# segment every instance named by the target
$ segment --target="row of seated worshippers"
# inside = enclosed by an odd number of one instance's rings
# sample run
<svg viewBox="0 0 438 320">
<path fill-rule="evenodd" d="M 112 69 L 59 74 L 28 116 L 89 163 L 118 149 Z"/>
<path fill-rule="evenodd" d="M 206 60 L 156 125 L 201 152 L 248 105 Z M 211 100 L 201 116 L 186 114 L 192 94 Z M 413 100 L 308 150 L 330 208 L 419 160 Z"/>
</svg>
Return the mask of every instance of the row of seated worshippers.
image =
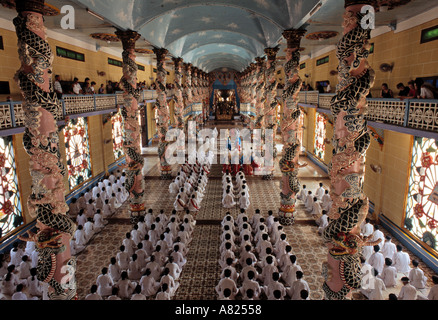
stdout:
<svg viewBox="0 0 438 320">
<path fill-rule="evenodd" d="M 222 269 L 221 279 L 215 288 L 220 300 L 283 300 L 287 299 L 300 300 L 307 300 L 310 291 L 307 283 L 303 278 L 303 271 L 296 261 L 296 257 L 292 252 L 292 247 L 287 240 L 283 228 L 279 223 L 278 219 L 273 217 L 273 212 L 269 210 L 267 220 L 262 216 L 258 208 L 250 219 L 243 209 L 235 219 L 228 212 L 223 219 L 220 250 L 221 256 L 219 263 Z"/>
<path fill-rule="evenodd" d="M 223 190 L 222 199 L 222 203 L 223 207 L 229 209 L 233 208 L 237 206 L 244 210 L 248 209 L 250 202 L 249 188 L 245 178 L 245 174 L 242 168 L 235 176 L 235 181 L 233 184 L 233 178 L 229 171 L 227 170 L 223 173 L 222 178 L 222 186 Z"/>
<path fill-rule="evenodd" d="M 48 284 L 42 282 L 37 279 L 38 252 L 35 248 L 35 241 L 27 241 L 25 247 L 22 242 L 17 241 L 13 243 L 13 248 L 10 250 L 9 255 L 2 253 L 0 255 L 0 279 L 1 283 L 0 288 L 0 300 L 48 300 Z"/>
<path fill-rule="evenodd" d="M 70 242 L 71 255 L 76 255 L 82 252 L 90 242 L 93 236 L 101 232 L 108 223 L 106 219 L 114 214 L 123 204 L 128 199 L 129 195 L 124 186 L 125 174 L 123 171 L 119 176 L 111 175 L 98 183 L 92 190 L 88 190 L 85 194 L 81 195 L 78 200 L 73 198 L 68 208 L 70 208 L 69 215 L 76 220 L 77 228 Z"/>
<path fill-rule="evenodd" d="M 385 235 L 377 224 L 372 224 L 370 219 L 366 218 L 360 226 L 361 234 L 364 237 L 369 238 L 371 243 L 380 242 L 372 246 L 364 246 L 362 249 L 362 266 L 369 267 L 373 283 L 373 288 L 369 287 L 360 290 L 369 300 L 383 300 L 387 298 L 383 295 L 386 290 L 397 287 L 400 280 L 403 285 L 401 291 L 398 295 L 398 299 L 413 300 L 438 299 L 438 293 L 436 288 L 427 294 L 427 278 L 419 267 L 419 261 L 411 259 L 408 253 L 404 251 L 402 245 L 393 243 L 391 235 Z"/>
<path fill-rule="evenodd" d="M 177 212 L 188 210 L 191 212 L 198 212 L 200 209 L 200 205 L 204 196 L 206 187 L 208 182 L 208 175 L 210 171 L 210 165 L 208 164 L 200 165 L 199 162 L 192 164 L 188 164 L 187 162 L 181 166 L 175 178 L 169 186 L 169 191 L 171 195 L 176 196 L 174 203 L 174 207 Z"/>
<path fill-rule="evenodd" d="M 98 276 L 85 300 L 168 300 L 172 299 L 179 286 L 178 279 L 187 260 L 188 247 L 192 239 L 192 234 L 196 221 L 188 209 L 182 217 L 174 209 L 168 217 L 162 209 L 156 217 L 150 208 L 145 216 L 140 217 L 139 222 L 133 226 L 132 230 L 127 233 L 117 254 L 110 259 L 110 264 L 102 269 L 102 273 Z"/>
</svg>

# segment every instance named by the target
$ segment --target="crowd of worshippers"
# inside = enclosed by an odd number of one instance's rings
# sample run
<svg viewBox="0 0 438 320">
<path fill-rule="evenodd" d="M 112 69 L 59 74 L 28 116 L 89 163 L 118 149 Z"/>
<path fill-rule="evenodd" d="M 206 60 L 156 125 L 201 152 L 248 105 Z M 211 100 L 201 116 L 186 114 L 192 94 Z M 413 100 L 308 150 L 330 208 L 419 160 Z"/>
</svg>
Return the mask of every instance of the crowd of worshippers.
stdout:
<svg viewBox="0 0 438 320">
<path fill-rule="evenodd" d="M 223 190 L 222 199 L 222 203 L 223 207 L 229 209 L 239 207 L 244 210 L 248 209 L 250 202 L 249 188 L 246 180 L 245 175 L 243 168 L 241 168 L 235 176 L 235 180 L 233 184 L 233 178 L 229 170 L 225 171 L 222 176 L 222 186 Z"/>
<path fill-rule="evenodd" d="M 433 285 L 427 294 L 427 278 L 419 267 L 419 261 L 415 259 L 411 260 L 409 254 L 403 251 L 403 245 L 392 243 L 392 237 L 383 233 L 377 224 L 373 225 L 368 217 L 361 225 L 361 235 L 365 237 L 369 237 L 371 243 L 380 239 L 379 243 L 373 246 L 363 246 L 361 255 L 362 268 L 368 268 L 371 274 L 367 276 L 372 280 L 372 286 L 363 286 L 360 292 L 370 300 L 384 300 L 388 298 L 392 300 L 438 300 L 438 278 L 435 274 L 432 278 Z M 396 287 L 401 280 L 402 286 L 398 295 L 390 294 L 388 297 L 384 296 L 385 290 Z"/>
<path fill-rule="evenodd" d="M 171 195 L 176 196 L 174 203 L 174 209 L 178 212 L 187 210 L 194 213 L 198 212 L 201 207 L 200 205 L 204 197 L 205 191 L 208 181 L 208 177 L 211 165 L 207 163 L 200 164 L 197 160 L 195 164 L 190 164 L 187 162 L 181 166 L 175 178 L 169 186 L 169 191 Z"/>
<path fill-rule="evenodd" d="M 309 286 L 304 277 L 303 271 L 297 262 L 296 256 L 292 253 L 292 247 L 286 238 L 286 234 L 272 211 L 268 211 L 266 220 L 257 208 L 250 219 L 245 210 L 242 208 L 235 220 L 228 211 L 221 223 L 222 228 L 219 263 L 222 270 L 219 281 L 215 288 L 219 299 L 224 300 L 309 300 Z"/>
<path fill-rule="evenodd" d="M 328 214 L 330 210 L 332 205 L 332 201 L 329 190 L 324 188 L 323 183 L 319 183 L 319 185 L 313 194 L 312 190 L 308 190 L 306 185 L 303 185 L 302 188 L 297 195 L 297 200 L 304 202 L 304 209 L 306 213 L 310 214 L 315 220 L 318 226 L 318 233 L 322 235 L 329 222 Z"/>
<path fill-rule="evenodd" d="M 102 231 L 108 222 L 105 218 L 109 217 L 128 199 L 128 193 L 124 187 L 125 175 L 121 170 L 117 170 L 107 178 L 103 178 L 93 189 L 88 189 L 78 197 L 71 200 L 67 214 L 77 223 L 77 228 L 70 242 L 71 255 L 76 255 L 83 251 L 92 239 L 94 235 Z M 37 280 L 38 251 L 35 247 L 35 242 L 19 236 L 19 241 L 14 242 L 13 246 L 8 255 L 3 253 L 0 254 L 1 265 L 0 269 L 1 293 L 0 299 L 9 300 L 48 300 L 48 284 Z"/>
<path fill-rule="evenodd" d="M 110 258 L 109 266 L 103 268 L 101 274 L 96 278 L 96 283 L 91 286 L 89 294 L 86 295 L 85 300 L 171 300 L 179 287 L 179 280 L 183 267 L 187 261 L 188 246 L 192 240 L 192 233 L 197 221 L 187 209 L 182 217 L 175 209 L 169 216 L 162 210 L 155 216 L 153 210 L 149 209 L 145 216 L 141 216 L 130 232 L 127 232 L 116 255 Z"/>
<path fill-rule="evenodd" d="M 120 208 L 129 197 L 129 193 L 125 188 L 125 181 L 126 177 L 124 172 L 118 170 L 113 174 L 111 174 L 108 178 L 104 178 L 95 186 L 91 189 L 87 188 L 85 193 L 81 193 L 78 199 L 73 198 L 69 205 L 69 215 L 77 224 L 77 228 L 70 242 L 71 255 L 76 255 L 82 252 L 90 242 L 95 235 L 101 232 L 108 223 L 107 218 L 115 214 L 116 210 Z"/>
</svg>

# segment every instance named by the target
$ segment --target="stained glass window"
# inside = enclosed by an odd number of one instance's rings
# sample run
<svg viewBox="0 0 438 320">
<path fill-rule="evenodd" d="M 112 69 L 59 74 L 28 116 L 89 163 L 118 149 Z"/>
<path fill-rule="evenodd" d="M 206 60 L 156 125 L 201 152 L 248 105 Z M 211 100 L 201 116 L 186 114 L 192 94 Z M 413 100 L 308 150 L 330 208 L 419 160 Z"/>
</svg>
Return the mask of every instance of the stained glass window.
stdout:
<svg viewBox="0 0 438 320">
<path fill-rule="evenodd" d="M 412 158 L 411 171 L 409 179 L 409 190 L 408 194 L 405 221 L 405 226 L 412 234 L 432 248 L 437 251 L 438 203 L 438 144 L 437 140 L 415 137 Z"/>
<path fill-rule="evenodd" d="M 89 148 L 88 127 L 86 118 L 79 118 L 75 119 L 72 119 L 68 121 L 64 130 L 66 153 L 68 173 L 68 177 L 70 190 L 81 184 L 90 178 L 92 174 Z"/>
<path fill-rule="evenodd" d="M 111 117 L 112 127 L 113 149 L 114 156 L 116 160 L 124 156 L 123 145 L 123 133 L 122 129 L 123 123 L 123 118 L 120 112 L 120 111 L 116 114 Z"/>
<path fill-rule="evenodd" d="M 11 137 L 0 137 L 0 237 L 8 235 L 17 227 L 22 224 L 23 220 L 22 215 L 22 210 L 18 185 L 18 180 L 16 171 L 14 154 L 13 150 L 12 139 Z"/>
<path fill-rule="evenodd" d="M 319 159 L 324 160 L 326 146 L 325 145 L 326 133 L 326 129 L 327 119 L 321 114 L 317 112 L 316 113 L 315 135 L 314 155 L 315 154 Z"/>
</svg>

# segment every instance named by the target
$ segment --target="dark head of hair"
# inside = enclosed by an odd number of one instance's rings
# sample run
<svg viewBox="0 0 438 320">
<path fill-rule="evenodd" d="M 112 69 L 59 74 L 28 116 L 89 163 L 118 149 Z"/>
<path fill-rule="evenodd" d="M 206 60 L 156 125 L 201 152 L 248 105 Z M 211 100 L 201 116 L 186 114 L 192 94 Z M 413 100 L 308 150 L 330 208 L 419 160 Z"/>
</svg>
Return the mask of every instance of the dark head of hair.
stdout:
<svg viewBox="0 0 438 320">
<path fill-rule="evenodd" d="M 307 290 L 304 289 L 300 291 L 300 297 L 304 300 L 306 300 L 307 299 L 309 294 Z"/>
<path fill-rule="evenodd" d="M 392 265 L 392 259 L 388 258 L 385 258 L 385 265 L 390 266 Z"/>
<path fill-rule="evenodd" d="M 304 275 L 302 271 L 297 271 L 296 274 L 297 279 L 301 279 L 303 276 Z"/>
</svg>

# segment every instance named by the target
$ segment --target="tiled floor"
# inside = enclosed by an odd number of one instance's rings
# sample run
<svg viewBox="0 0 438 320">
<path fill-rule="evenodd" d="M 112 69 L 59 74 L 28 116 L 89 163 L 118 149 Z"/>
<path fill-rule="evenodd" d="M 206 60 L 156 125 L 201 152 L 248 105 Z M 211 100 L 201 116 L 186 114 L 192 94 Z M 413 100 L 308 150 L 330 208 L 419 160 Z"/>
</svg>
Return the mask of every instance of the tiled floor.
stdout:
<svg viewBox="0 0 438 320">
<path fill-rule="evenodd" d="M 222 188 L 220 178 L 222 168 L 218 165 L 213 168 L 197 218 L 198 222 L 193 233 L 193 240 L 190 245 L 186 264 L 183 269 L 180 280 L 180 285 L 174 299 L 181 300 L 208 300 L 217 298 L 214 288 L 218 283 L 221 270 L 218 263 L 221 228 L 219 224 L 226 212 L 230 211 L 236 217 L 238 213 L 238 209 L 229 210 L 222 207 L 221 202 Z M 324 280 L 321 274 L 321 267 L 327 256 L 327 251 L 317 231 L 316 223 L 302 209 L 302 204 L 298 203 L 296 215 L 296 223 L 292 226 L 285 227 L 288 239 L 292 246 L 295 255 L 304 272 L 304 277 L 310 285 L 310 298 L 317 300 L 323 299 L 323 293 L 321 287 Z M 79 299 L 83 299 L 99 274 L 102 267 L 107 266 L 111 257 L 116 253 L 126 232 L 131 228 L 128 214 L 125 205 L 111 218 L 108 226 L 92 240 L 84 252 L 77 257 L 78 262 L 77 275 L 78 293 Z M 162 209 L 169 214 L 173 208 L 174 198 L 169 198 L 168 187 L 170 180 L 160 180 L 156 148 L 145 151 L 145 166 L 143 171 L 146 182 L 146 207 L 158 210 Z M 277 164 L 274 180 L 264 180 L 259 177 L 247 177 L 251 199 L 251 205 L 247 213 L 251 214 L 257 207 L 265 216 L 268 210 L 277 210 L 280 200 L 280 180 L 281 174 Z M 325 187 L 329 186 L 329 181 L 325 173 L 305 158 L 301 158 L 300 162 L 308 162 L 308 166 L 301 169 L 299 173 L 300 184 L 306 184 L 309 190 L 315 190 L 319 183 L 323 182 Z M 429 286 L 433 272 L 424 265 L 419 264 L 429 278 Z M 354 293 L 353 299 L 365 299 L 360 293 Z M 399 287 L 387 291 L 398 293 Z M 175 165 L 173 173 L 178 169 Z"/>
</svg>

